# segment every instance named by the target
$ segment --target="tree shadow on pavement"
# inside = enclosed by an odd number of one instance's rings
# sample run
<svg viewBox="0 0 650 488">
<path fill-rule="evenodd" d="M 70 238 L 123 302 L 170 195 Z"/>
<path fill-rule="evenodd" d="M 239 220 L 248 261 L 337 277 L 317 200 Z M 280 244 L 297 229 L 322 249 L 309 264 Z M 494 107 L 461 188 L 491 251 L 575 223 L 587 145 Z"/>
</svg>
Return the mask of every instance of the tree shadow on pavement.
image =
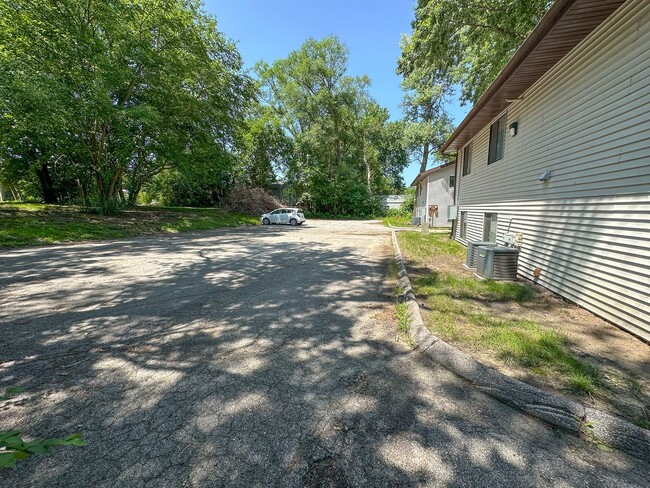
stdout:
<svg viewBox="0 0 650 488">
<path fill-rule="evenodd" d="M 4 289 L 0 297 L 3 344 L 0 353 L 0 387 L 21 386 L 28 391 L 0 411 L 0 428 L 16 428 L 38 437 L 83 432 L 88 444 L 85 448 L 61 449 L 23 461 L 15 471 L 0 471 L 0 481 L 7 486 L 281 486 L 546 485 L 558 482 L 578 486 L 602 481 L 633 485 L 648 479 L 636 461 L 615 453 L 601 453 L 487 398 L 394 339 L 394 331 L 377 317 L 386 312 L 385 259 L 350 243 L 333 246 L 300 229 L 288 241 L 276 238 L 294 230 L 237 229 L 213 235 L 205 233 L 175 238 L 153 238 L 12 252 L 1 260 Z M 594 472 L 593 462 L 610 461 L 606 472 Z M 358 234 L 355 239 L 373 242 L 384 237 Z"/>
</svg>

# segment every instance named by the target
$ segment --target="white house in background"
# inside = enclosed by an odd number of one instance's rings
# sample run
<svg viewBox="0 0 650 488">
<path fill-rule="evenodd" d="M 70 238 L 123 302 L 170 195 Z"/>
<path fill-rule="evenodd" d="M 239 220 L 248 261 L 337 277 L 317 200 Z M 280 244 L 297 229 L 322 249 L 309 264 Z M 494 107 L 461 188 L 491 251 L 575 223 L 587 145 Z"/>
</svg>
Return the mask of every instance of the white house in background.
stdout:
<svg viewBox="0 0 650 488">
<path fill-rule="evenodd" d="M 650 341 L 650 2 L 646 0 L 557 0 L 442 148 L 443 153 L 457 153 L 455 238 L 462 243 L 487 240 L 503 244 L 506 234 L 524 234 L 518 262 L 518 274 L 536 282 L 644 339 Z"/>
<path fill-rule="evenodd" d="M 452 223 L 448 220 L 447 213 L 447 207 L 454 204 L 455 170 L 455 163 L 449 163 L 428 170 L 420 173 L 410 185 L 416 189 L 416 196 L 414 210 L 414 216 L 423 220 L 426 219 L 431 227 L 450 227 Z"/>
<path fill-rule="evenodd" d="M 394 195 L 383 195 L 381 198 L 383 199 L 384 207 L 388 210 L 399 210 L 406 199 L 404 195 L 392 194 Z"/>
</svg>

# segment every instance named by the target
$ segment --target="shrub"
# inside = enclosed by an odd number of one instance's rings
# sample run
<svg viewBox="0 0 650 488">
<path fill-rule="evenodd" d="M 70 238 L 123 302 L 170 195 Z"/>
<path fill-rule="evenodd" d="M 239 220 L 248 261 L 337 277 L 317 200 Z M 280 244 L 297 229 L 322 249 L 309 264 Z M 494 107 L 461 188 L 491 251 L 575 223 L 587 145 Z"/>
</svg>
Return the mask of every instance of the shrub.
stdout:
<svg viewBox="0 0 650 488">
<path fill-rule="evenodd" d="M 415 201 L 416 197 L 414 188 L 407 188 L 404 192 L 405 200 L 399 209 L 402 215 L 412 215 L 415 205 Z"/>
</svg>

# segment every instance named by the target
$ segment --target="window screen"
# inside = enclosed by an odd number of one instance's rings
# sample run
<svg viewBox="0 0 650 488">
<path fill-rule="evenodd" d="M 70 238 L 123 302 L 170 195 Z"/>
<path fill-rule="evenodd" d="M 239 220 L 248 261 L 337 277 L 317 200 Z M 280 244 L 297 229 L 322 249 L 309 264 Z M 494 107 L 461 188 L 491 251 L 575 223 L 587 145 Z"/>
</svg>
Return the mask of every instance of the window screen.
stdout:
<svg viewBox="0 0 650 488">
<path fill-rule="evenodd" d="M 503 158 L 506 127 L 506 115 L 503 115 L 499 120 L 492 124 L 490 128 L 490 136 L 488 160 L 488 165 Z"/>
<path fill-rule="evenodd" d="M 471 173 L 472 151 L 472 145 L 471 143 L 464 147 L 463 154 L 463 162 L 462 175 L 465 176 Z"/>
</svg>

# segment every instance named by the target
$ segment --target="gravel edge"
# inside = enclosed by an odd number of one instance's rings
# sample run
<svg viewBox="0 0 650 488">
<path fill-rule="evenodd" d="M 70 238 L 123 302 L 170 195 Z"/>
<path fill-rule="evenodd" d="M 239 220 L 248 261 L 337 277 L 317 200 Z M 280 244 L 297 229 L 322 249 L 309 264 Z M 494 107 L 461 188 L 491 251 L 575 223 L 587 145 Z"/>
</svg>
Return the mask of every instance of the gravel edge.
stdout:
<svg viewBox="0 0 650 488">
<path fill-rule="evenodd" d="M 398 241 L 396 231 L 392 230 L 392 242 L 398 269 L 398 279 L 403 291 L 402 297 L 407 305 L 409 317 L 409 333 L 416 347 L 436 363 L 469 382 L 472 386 L 504 403 L 553 426 L 586 438 L 597 443 L 602 443 L 625 452 L 642 460 L 650 461 L 650 431 L 638 427 L 622 419 L 516 380 L 488 367 L 448 344 L 433 334 L 425 325 L 405 267 Z"/>
</svg>

